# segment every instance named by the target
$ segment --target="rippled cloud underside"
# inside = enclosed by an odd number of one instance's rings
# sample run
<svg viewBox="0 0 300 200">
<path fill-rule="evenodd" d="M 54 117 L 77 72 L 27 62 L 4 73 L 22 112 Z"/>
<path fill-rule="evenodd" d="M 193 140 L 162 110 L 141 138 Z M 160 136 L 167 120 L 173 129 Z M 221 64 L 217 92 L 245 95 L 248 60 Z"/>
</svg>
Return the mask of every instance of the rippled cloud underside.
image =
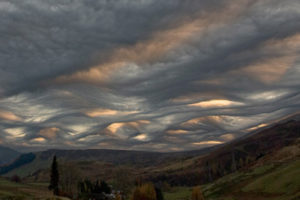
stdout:
<svg viewBox="0 0 300 200">
<path fill-rule="evenodd" d="M 296 0 L 201 0 L 197 1 L 165 0 L 118 0 L 114 1 L 74 0 L 31 0 L 27 1 L 11 0 L 0 1 L 0 144 L 9 145 L 21 150 L 36 150 L 52 148 L 99 148 L 167 151 L 175 151 L 196 149 L 225 143 L 256 129 L 267 125 L 275 120 L 300 111 L 300 2 Z"/>
</svg>

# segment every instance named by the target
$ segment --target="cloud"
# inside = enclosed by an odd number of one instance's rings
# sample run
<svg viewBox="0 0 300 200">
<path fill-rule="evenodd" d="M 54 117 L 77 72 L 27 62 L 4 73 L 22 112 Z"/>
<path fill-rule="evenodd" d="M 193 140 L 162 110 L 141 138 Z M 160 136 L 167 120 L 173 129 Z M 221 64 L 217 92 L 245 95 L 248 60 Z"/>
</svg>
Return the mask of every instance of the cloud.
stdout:
<svg viewBox="0 0 300 200">
<path fill-rule="evenodd" d="M 31 140 L 29 140 L 33 143 L 42 143 L 46 142 L 45 138 L 41 137 L 36 137 L 38 138 L 35 138 Z"/>
<path fill-rule="evenodd" d="M 59 130 L 59 128 L 53 127 L 49 128 L 46 128 L 42 129 L 39 131 L 39 135 L 45 138 L 52 140 L 56 138 L 56 135 Z"/>
<path fill-rule="evenodd" d="M 71 82 L 77 82 L 75 81 L 96 83 L 107 82 L 111 77 L 119 68 L 126 67 L 132 63 L 140 65 L 153 62 L 165 56 L 170 51 L 181 46 L 185 42 L 192 39 L 194 37 L 200 37 L 207 32 L 207 30 L 215 26 L 222 25 L 227 22 L 238 16 L 239 13 L 248 5 L 248 1 L 243 0 L 239 2 L 239 6 L 228 5 L 218 11 L 207 13 L 189 21 L 185 20 L 179 20 L 175 26 L 166 30 L 160 30 L 153 33 L 150 38 L 140 42 L 138 42 L 132 46 L 118 48 L 111 53 L 108 60 L 102 64 L 90 68 L 90 69 L 77 72 L 70 75 L 65 75 L 58 78 L 54 81 L 60 83 Z"/>
<path fill-rule="evenodd" d="M 121 115 L 127 115 L 137 113 L 134 111 L 120 111 L 108 109 L 103 109 L 99 108 L 97 109 L 89 110 L 85 112 L 84 112 L 87 116 L 92 117 L 106 116 Z"/>
<path fill-rule="evenodd" d="M 176 129 L 178 130 L 167 130 L 166 133 L 168 134 L 172 134 L 170 135 L 175 134 L 187 134 L 188 132 L 188 131 L 180 129 Z"/>
<path fill-rule="evenodd" d="M 143 133 L 144 134 L 140 134 L 134 137 L 133 138 L 133 139 L 141 141 L 148 141 L 149 140 L 148 135 Z"/>
<path fill-rule="evenodd" d="M 228 142 L 266 124 L 299 111 L 300 105 L 300 66 L 299 54 L 300 42 L 300 3 L 296 0 L 263 0 L 259 1 L 241 0 L 217 1 L 213 0 L 193 1 L 170 0 L 126 1 L 85 1 L 75 0 L 71 2 L 56 0 L 51 1 L 37 0 L 27 1 L 5 0 L 0 2 L 1 17 L 0 22 L 0 118 L 1 142 L 24 151 L 39 150 L 50 148 L 106 148 L 167 151 L 189 150 Z"/>
<path fill-rule="evenodd" d="M 14 113 L 7 111 L 1 111 L 0 109 L 0 118 L 5 120 L 16 121 L 21 121 L 21 118 L 14 114 Z"/>
<path fill-rule="evenodd" d="M 207 146 L 212 145 L 222 144 L 224 142 L 218 141 L 203 141 L 199 142 L 194 142 L 193 145 Z"/>
<path fill-rule="evenodd" d="M 194 106 L 206 108 L 211 108 L 222 107 L 226 107 L 239 105 L 243 104 L 241 103 L 228 100 L 220 99 L 213 99 L 215 100 L 203 101 L 191 104 L 188 104 L 188 106 Z"/>
</svg>

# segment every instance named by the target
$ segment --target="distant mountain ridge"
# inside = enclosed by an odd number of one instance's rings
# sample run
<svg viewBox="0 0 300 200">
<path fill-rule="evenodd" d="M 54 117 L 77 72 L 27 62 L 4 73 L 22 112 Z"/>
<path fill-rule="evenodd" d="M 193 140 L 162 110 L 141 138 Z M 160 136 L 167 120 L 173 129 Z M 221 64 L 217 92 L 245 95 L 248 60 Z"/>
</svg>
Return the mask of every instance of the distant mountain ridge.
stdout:
<svg viewBox="0 0 300 200">
<path fill-rule="evenodd" d="M 94 161 L 101 161 L 113 164 L 129 164 L 140 165 L 145 166 L 154 164 L 158 164 L 165 161 L 180 158 L 186 158 L 205 154 L 215 149 L 211 147 L 210 148 L 206 148 L 199 150 L 188 151 L 178 152 L 153 152 L 145 151 L 123 150 L 99 149 L 74 150 L 59 150 L 53 149 L 35 153 L 40 159 L 45 160 L 51 159 L 55 154 L 59 159 L 63 159 L 67 161 L 81 161 L 85 160 Z"/>
<path fill-rule="evenodd" d="M 255 164 L 262 158 L 290 145 L 293 145 L 300 137 L 300 120 L 299 115 L 283 119 L 267 127 L 251 133 L 246 136 L 225 144 L 204 149 L 191 151 L 166 153 L 138 151 L 122 150 L 95 149 L 79 150 L 61 150 L 53 149 L 34 153 L 34 158 L 23 165 L 18 165 L 21 163 L 18 159 L 13 163 L 12 167 L 8 166 L 9 171 L 0 169 L 0 172 L 9 172 L 4 175 L 9 176 L 16 174 L 22 174 L 23 177 L 30 176 L 40 177 L 38 174 L 44 175 L 47 179 L 49 176 L 45 175 L 48 171 L 53 156 L 56 155 L 60 163 L 68 162 L 87 173 L 92 177 L 103 175 L 110 175 L 111 171 L 107 173 L 105 170 L 113 170 L 114 167 L 123 166 L 130 167 L 136 174 L 141 173 L 145 179 L 155 182 L 158 181 L 166 181 L 173 185 L 192 185 L 210 182 L 233 172 L 246 166 Z"/>
<path fill-rule="evenodd" d="M 16 159 L 21 153 L 17 152 L 17 151 L 12 149 L 8 147 L 2 146 L 0 146 L 0 165 L 8 164 L 9 163 Z"/>
<path fill-rule="evenodd" d="M 0 174 L 5 174 L 15 169 L 34 162 L 39 163 L 35 165 L 41 169 L 47 168 L 52 159 L 55 154 L 58 159 L 64 162 L 96 161 L 98 161 L 114 165 L 129 165 L 133 166 L 145 167 L 153 165 L 158 165 L 164 162 L 170 161 L 174 161 L 180 159 L 185 159 L 200 155 L 206 154 L 214 149 L 216 147 L 203 148 L 205 149 L 198 150 L 179 152 L 166 153 L 156 152 L 139 151 L 129 150 L 121 150 L 99 149 L 73 150 L 64 150 L 52 149 L 44 151 L 24 154 L 22 154 L 10 164 L 0 167 Z M 34 173 L 31 170 L 30 173 Z"/>
</svg>

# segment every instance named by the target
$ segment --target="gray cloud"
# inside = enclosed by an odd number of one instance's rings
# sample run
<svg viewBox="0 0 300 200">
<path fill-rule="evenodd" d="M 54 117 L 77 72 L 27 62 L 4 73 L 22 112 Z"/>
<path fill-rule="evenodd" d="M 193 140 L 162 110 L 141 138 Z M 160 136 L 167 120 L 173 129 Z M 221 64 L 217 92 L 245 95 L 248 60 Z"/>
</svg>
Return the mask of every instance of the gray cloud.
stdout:
<svg viewBox="0 0 300 200">
<path fill-rule="evenodd" d="M 262 126 L 299 110 L 300 40 L 300 3 L 295 0 L 282 1 L 274 0 L 252 1 L 248 0 L 238 1 L 160 1 L 156 0 L 142 1 L 102 1 L 58 0 L 54 1 L 40 0 L 23 1 L 12 0 L 0 2 L 0 62 L 0 143 L 24 150 L 34 150 L 50 148 L 110 148 L 164 151 L 196 149 L 229 141 L 252 130 L 257 126 Z"/>
</svg>

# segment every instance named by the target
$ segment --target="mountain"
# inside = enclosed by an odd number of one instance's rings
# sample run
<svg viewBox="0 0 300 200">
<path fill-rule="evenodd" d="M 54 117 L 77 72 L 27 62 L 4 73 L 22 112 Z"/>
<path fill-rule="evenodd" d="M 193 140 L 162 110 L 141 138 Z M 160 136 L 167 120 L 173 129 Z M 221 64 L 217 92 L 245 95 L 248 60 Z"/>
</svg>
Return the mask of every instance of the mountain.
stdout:
<svg viewBox="0 0 300 200">
<path fill-rule="evenodd" d="M 38 152 L 23 154 L 16 159 L 15 161 L 8 165 L 0 167 L 0 174 L 5 174 L 6 176 L 10 176 L 16 174 L 23 177 L 42 171 L 46 169 L 50 166 L 53 156 L 56 155 L 59 161 L 63 163 L 71 163 L 76 166 L 82 166 L 82 170 L 86 169 L 86 165 L 93 166 L 96 168 L 101 167 L 101 168 L 109 166 L 130 166 L 136 168 L 145 168 L 151 166 L 158 166 L 163 163 L 170 162 L 175 162 L 179 160 L 184 160 L 195 157 L 195 156 L 204 155 L 216 148 L 217 147 L 210 147 L 199 150 L 180 152 L 167 153 L 155 152 L 138 151 L 120 150 L 98 149 L 76 150 L 60 150 L 54 149 Z"/>
<path fill-rule="evenodd" d="M 26 154 L 23 154 L 10 164 L 0 168 L 5 177 L 11 177 L 16 174 L 22 178 L 23 184 L 17 185 L 10 189 L 15 192 L 17 188 L 21 188 L 31 196 L 34 191 L 48 192 L 47 188 L 49 180 L 49 169 L 53 155 L 57 155 L 59 168 L 63 170 L 61 176 L 63 178 L 65 173 L 73 179 L 87 177 L 92 180 L 98 179 L 105 180 L 113 185 L 120 175 L 122 180 L 129 179 L 124 183 L 135 184 L 132 180 L 139 181 L 150 181 L 165 187 L 165 199 L 172 200 L 190 199 L 192 190 L 190 186 L 201 185 L 205 199 L 217 200 L 226 199 L 243 199 L 247 200 L 254 199 L 268 200 L 275 199 L 283 199 L 298 200 L 300 193 L 300 136 L 300 118 L 293 116 L 276 122 L 270 125 L 231 142 L 226 144 L 196 151 L 165 153 L 153 152 L 91 149 L 87 150 L 50 150 Z M 0 199 L 2 193 L 7 192 L 8 187 L 0 184 Z"/>
<path fill-rule="evenodd" d="M 193 151 L 166 153 L 135 151 L 94 149 L 84 150 L 57 150 L 53 149 L 34 153 L 34 158 L 29 162 L 12 166 L 6 171 L 0 168 L 0 172 L 6 172 L 4 176 L 10 176 L 17 174 L 22 177 L 26 177 L 35 181 L 47 181 L 49 177 L 49 168 L 53 156 L 56 155 L 60 164 L 74 167 L 82 174 L 87 177 L 97 178 L 107 180 L 112 180 L 116 170 L 121 167 L 126 168 L 126 173 L 135 178 L 139 177 L 146 180 L 154 182 L 167 182 L 172 185 L 185 185 L 190 186 L 212 182 L 222 177 L 235 172 L 241 169 L 251 168 L 253 166 L 258 166 L 266 159 L 274 160 L 278 158 L 271 155 L 284 149 L 292 148 L 299 139 L 300 133 L 300 118 L 294 116 L 276 122 L 276 123 L 267 127 L 251 133 L 246 136 L 223 145 L 205 149 Z M 283 158 L 288 159 L 297 159 L 298 154 L 289 153 Z M 23 162 L 16 160 L 17 164 Z"/>
<path fill-rule="evenodd" d="M 56 150 L 54 149 L 35 153 L 37 157 L 42 160 L 47 160 L 51 159 L 55 155 L 60 159 L 67 161 L 99 161 L 113 164 L 118 165 L 124 165 L 124 164 L 140 166 L 145 166 L 156 165 L 166 161 L 172 160 L 180 158 L 187 158 L 199 155 L 205 154 L 211 151 L 214 148 L 206 148 L 204 149 L 191 151 L 179 152 L 168 153 L 156 152 L 138 151 L 122 150 L 98 149 L 76 150 Z"/>
<path fill-rule="evenodd" d="M 224 145 L 205 155 L 193 160 L 190 164 L 180 167 L 171 169 L 167 167 L 154 174 L 150 172 L 148 174 L 148 179 L 154 182 L 161 181 L 166 181 L 173 185 L 196 185 L 211 182 L 219 178 L 234 172 L 242 168 L 249 167 L 253 165 L 258 165 L 263 159 L 284 148 L 295 145 L 295 143 L 299 142 L 300 134 L 300 120 L 291 117 L 290 119 L 281 121 L 266 128 L 230 143 Z M 294 155 L 290 153 L 286 155 L 288 159 L 290 155 L 294 159 L 298 159 L 300 155 Z"/>
<path fill-rule="evenodd" d="M 20 155 L 20 153 L 10 148 L 2 146 L 0 146 L 0 165 L 6 164 L 11 162 L 15 159 Z"/>
</svg>

